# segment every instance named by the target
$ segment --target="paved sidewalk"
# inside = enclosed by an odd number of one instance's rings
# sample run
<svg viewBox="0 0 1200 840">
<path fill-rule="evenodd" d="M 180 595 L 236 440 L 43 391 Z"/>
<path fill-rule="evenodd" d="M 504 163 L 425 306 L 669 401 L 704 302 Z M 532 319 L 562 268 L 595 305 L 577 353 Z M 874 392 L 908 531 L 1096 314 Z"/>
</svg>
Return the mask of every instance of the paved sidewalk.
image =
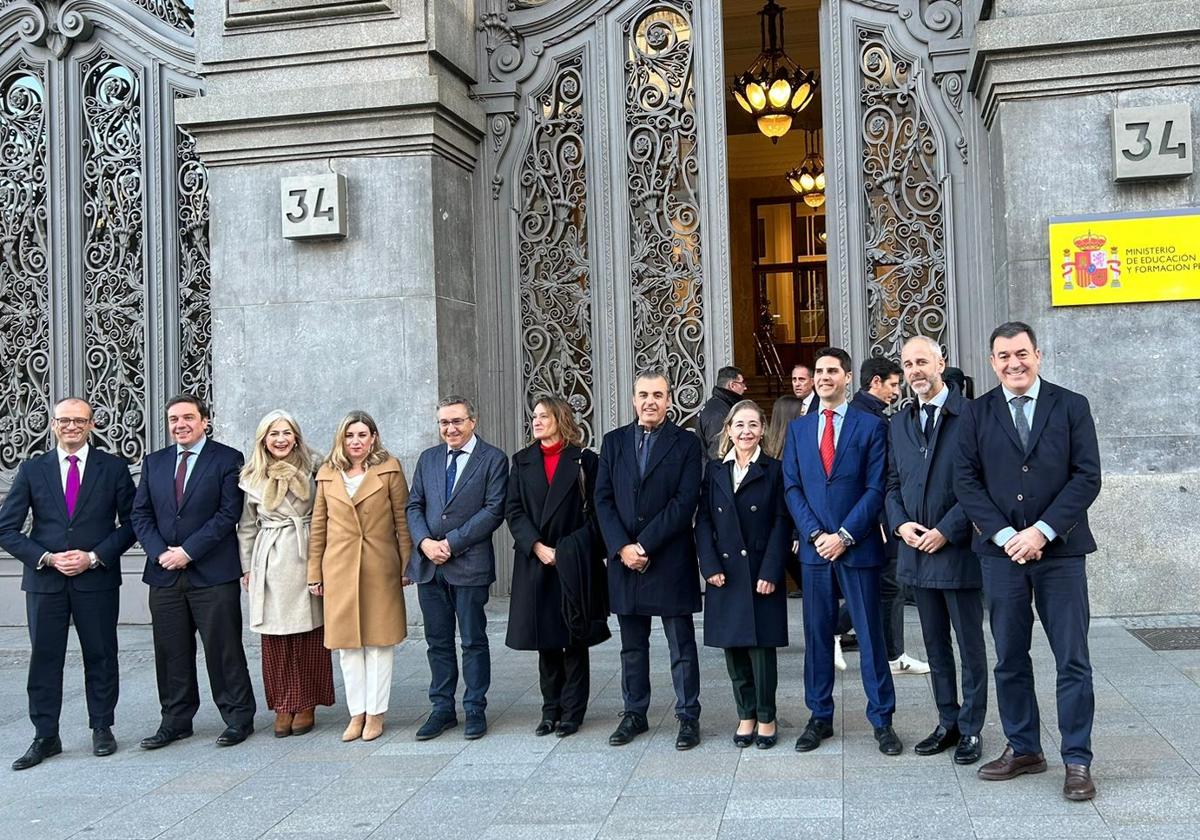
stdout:
<svg viewBox="0 0 1200 840">
<path fill-rule="evenodd" d="M 532 736 L 540 711 L 535 656 L 503 648 L 504 601 L 492 604 L 493 687 L 489 695 L 489 735 L 466 743 L 460 727 L 431 742 L 416 743 L 412 736 L 426 710 L 427 669 L 422 640 L 410 640 L 398 650 L 386 733 L 377 742 L 342 745 L 343 708 L 319 709 L 317 730 L 304 737 L 272 738 L 270 712 L 259 711 L 256 734 L 243 745 L 221 750 L 212 743 L 223 727 L 205 689 L 194 738 L 152 753 L 137 749 L 137 741 L 157 728 L 157 704 L 148 627 L 122 627 L 122 694 L 115 731 L 122 749 L 109 759 L 91 757 L 78 652 L 69 654 L 62 730 L 65 753 L 21 774 L 0 767 L 0 837 L 27 840 L 47 838 L 235 840 L 260 837 L 281 840 L 469 838 L 798 838 L 1126 838 L 1136 840 L 1194 839 L 1200 830 L 1200 651 L 1154 653 L 1126 631 L 1137 620 L 1096 619 L 1091 636 L 1097 703 L 1094 774 L 1100 794 L 1092 803 L 1069 803 L 1061 797 L 1062 770 L 1057 762 L 1052 657 L 1037 629 L 1035 663 L 1050 773 L 987 784 L 945 755 L 920 759 L 910 749 L 936 722 L 927 677 L 899 677 L 896 729 L 906 744 L 902 757 L 880 755 L 865 719 L 856 653 L 837 684 L 836 736 L 815 752 L 799 756 L 790 746 L 808 717 L 802 701 L 802 652 L 798 643 L 780 653 L 781 744 L 771 751 L 738 750 L 729 742 L 736 717 L 721 652 L 702 648 L 703 744 L 689 753 L 676 753 L 667 651 L 660 630 L 654 634 L 652 731 L 624 749 L 605 743 L 620 710 L 619 647 L 614 639 L 592 652 L 592 705 L 581 733 L 564 740 Z M 23 628 L 0 628 L 0 758 L 6 764 L 23 752 L 32 736 L 24 691 L 28 644 Z M 986 760 L 999 753 L 1003 739 L 991 707 L 984 736 Z M 921 654 L 915 610 L 907 609 L 909 652 Z M 1200 625 L 1200 615 L 1145 619 L 1153 625 Z M 262 701 L 258 646 L 251 646 L 251 670 Z M 792 601 L 792 639 L 800 639 L 799 602 Z"/>
</svg>

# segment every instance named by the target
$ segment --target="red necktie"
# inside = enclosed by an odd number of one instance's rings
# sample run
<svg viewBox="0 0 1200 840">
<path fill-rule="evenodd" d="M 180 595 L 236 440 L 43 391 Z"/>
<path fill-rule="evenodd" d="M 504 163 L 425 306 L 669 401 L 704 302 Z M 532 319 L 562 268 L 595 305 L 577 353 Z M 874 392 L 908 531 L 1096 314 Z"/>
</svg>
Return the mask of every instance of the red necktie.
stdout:
<svg viewBox="0 0 1200 840">
<path fill-rule="evenodd" d="M 825 425 L 820 444 L 820 453 L 825 472 L 828 477 L 831 473 L 835 455 L 834 430 L 834 409 L 824 409 Z"/>
<path fill-rule="evenodd" d="M 175 491 L 177 506 L 181 504 L 184 494 L 187 470 L 187 463 L 188 459 L 193 453 L 187 450 L 183 450 L 175 476 Z"/>
</svg>

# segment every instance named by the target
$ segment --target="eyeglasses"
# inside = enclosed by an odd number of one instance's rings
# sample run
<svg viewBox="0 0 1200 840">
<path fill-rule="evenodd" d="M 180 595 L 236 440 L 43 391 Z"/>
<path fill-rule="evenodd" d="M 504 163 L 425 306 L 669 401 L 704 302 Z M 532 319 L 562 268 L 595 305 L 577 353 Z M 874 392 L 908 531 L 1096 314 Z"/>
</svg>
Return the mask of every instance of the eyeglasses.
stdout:
<svg viewBox="0 0 1200 840">
<path fill-rule="evenodd" d="M 62 418 L 53 418 L 55 424 L 65 427 L 76 426 L 81 427 L 85 427 L 92 422 L 91 418 L 64 417 Z"/>
<path fill-rule="evenodd" d="M 470 418 L 460 418 L 462 417 L 445 420 L 439 420 L 438 422 L 439 428 L 444 429 L 448 428 L 452 426 L 457 429 L 461 429 L 465 424 L 469 422 Z"/>
</svg>

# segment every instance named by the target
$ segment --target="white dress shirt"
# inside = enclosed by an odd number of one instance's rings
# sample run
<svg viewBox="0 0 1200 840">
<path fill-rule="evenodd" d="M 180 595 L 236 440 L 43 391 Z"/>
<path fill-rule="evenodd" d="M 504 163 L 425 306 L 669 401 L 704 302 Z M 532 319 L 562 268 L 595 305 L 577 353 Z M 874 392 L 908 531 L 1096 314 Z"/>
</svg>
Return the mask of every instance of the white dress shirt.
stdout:
<svg viewBox="0 0 1200 840">
<path fill-rule="evenodd" d="M 736 448 L 731 448 L 724 458 L 724 462 L 732 462 L 732 481 L 734 493 L 736 493 L 749 470 L 749 465 L 757 461 L 761 453 L 761 446 L 756 446 L 749 459 L 745 467 L 740 466 L 737 460 L 737 453 Z"/>
<path fill-rule="evenodd" d="M 68 457 L 73 454 L 78 458 L 78 467 L 81 484 L 90 448 L 90 444 L 84 444 L 79 450 L 74 453 L 69 453 L 61 447 L 56 448 L 60 473 L 61 482 L 63 489 L 65 495 L 70 464 Z"/>
</svg>

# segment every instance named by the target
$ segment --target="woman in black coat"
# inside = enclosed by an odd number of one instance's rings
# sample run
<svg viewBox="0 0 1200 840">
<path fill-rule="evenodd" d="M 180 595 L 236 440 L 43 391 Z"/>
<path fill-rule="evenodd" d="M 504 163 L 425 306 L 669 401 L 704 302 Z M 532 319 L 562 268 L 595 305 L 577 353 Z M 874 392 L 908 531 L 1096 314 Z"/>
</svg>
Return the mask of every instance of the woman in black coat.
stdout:
<svg viewBox="0 0 1200 840">
<path fill-rule="evenodd" d="M 776 648 L 787 645 L 787 601 L 783 578 L 785 561 L 792 538 L 793 526 L 785 506 L 782 464 L 761 451 L 765 417 L 755 402 L 746 399 L 734 406 L 725 421 L 717 460 L 710 462 L 705 474 L 695 530 L 700 568 L 708 583 L 704 608 L 704 644 L 724 649 L 740 720 L 733 740 L 738 747 L 772 748 L 777 741 L 775 692 L 777 684 Z"/>
<path fill-rule="evenodd" d="M 607 584 L 602 549 L 591 506 L 599 457 L 581 446 L 581 435 L 568 402 L 556 397 L 540 397 L 532 414 L 533 443 L 514 455 L 507 490 L 506 519 L 515 544 L 510 606 L 506 643 L 512 649 L 538 651 L 540 683 L 543 700 L 542 718 L 534 734 L 568 736 L 577 732 L 583 720 L 589 695 L 588 646 L 607 640 Z"/>
</svg>

